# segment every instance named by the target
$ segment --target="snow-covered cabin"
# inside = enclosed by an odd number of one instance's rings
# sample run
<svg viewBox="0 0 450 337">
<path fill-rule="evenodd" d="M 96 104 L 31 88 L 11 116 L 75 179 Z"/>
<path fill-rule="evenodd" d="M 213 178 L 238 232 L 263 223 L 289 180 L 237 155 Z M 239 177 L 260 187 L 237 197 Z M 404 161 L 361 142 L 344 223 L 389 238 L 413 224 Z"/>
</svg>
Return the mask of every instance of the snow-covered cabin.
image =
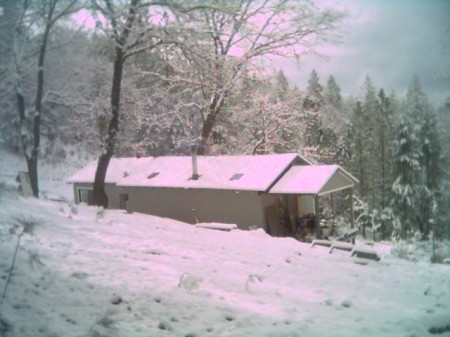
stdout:
<svg viewBox="0 0 450 337">
<path fill-rule="evenodd" d="M 320 236 L 318 213 L 318 198 L 323 195 L 346 189 L 352 189 L 357 182 L 355 178 L 338 165 L 312 165 L 298 154 L 289 153 L 284 154 L 229 156 L 182 156 L 123 158 L 113 158 L 109 165 L 105 182 L 105 188 L 110 208 L 150 214 L 162 217 L 167 217 L 194 224 L 200 222 L 235 223 L 240 229 L 261 228 L 273 235 L 279 236 L 292 235 L 298 228 L 299 219 L 306 215 L 315 214 L 316 235 Z M 94 176 L 97 165 L 96 160 L 75 174 L 67 181 L 73 184 L 75 202 L 91 203 Z"/>
</svg>

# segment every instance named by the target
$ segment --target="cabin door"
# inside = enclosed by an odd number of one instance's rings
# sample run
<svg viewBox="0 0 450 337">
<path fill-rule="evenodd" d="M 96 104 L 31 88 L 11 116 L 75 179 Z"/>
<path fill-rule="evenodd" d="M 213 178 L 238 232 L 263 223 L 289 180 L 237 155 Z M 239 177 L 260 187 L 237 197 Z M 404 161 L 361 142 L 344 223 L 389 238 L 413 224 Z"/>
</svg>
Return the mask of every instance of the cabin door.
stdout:
<svg viewBox="0 0 450 337">
<path fill-rule="evenodd" d="M 120 194 L 120 209 L 128 210 L 128 194 Z"/>
</svg>

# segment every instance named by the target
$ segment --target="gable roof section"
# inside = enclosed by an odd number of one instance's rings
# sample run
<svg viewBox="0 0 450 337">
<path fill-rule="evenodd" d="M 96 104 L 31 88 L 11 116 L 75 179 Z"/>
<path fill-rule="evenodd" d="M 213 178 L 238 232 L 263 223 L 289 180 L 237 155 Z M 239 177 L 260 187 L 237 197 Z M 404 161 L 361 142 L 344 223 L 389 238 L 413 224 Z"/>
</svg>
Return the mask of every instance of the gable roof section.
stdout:
<svg viewBox="0 0 450 337">
<path fill-rule="evenodd" d="M 131 157 L 133 158 L 112 158 L 109 164 L 105 180 L 105 183 L 111 184 L 115 184 L 121 180 L 121 179 L 146 166 L 152 161 L 153 161 L 153 157 L 149 157 L 141 158 Z M 95 173 L 97 168 L 98 160 L 95 160 L 79 171 L 67 180 L 68 183 L 94 183 Z"/>
<path fill-rule="evenodd" d="M 338 165 L 313 165 L 309 166 L 294 166 L 289 169 L 271 189 L 269 193 L 276 194 L 301 194 L 322 195 L 352 187 L 359 182 L 358 180 Z"/>
<path fill-rule="evenodd" d="M 192 180 L 192 159 L 190 156 L 180 157 L 158 157 L 147 167 L 120 180 L 117 185 L 122 186 L 162 187 L 179 188 L 191 188 L 214 189 L 258 191 L 266 191 L 291 164 L 297 158 L 297 154 L 276 154 L 272 155 L 238 156 L 198 156 L 198 173 L 200 176 L 198 180 Z M 158 174 L 149 179 L 148 176 L 158 171 Z"/>
<path fill-rule="evenodd" d="M 232 190 L 267 191 L 299 156 L 293 153 L 284 154 L 235 156 L 198 156 L 198 172 L 201 177 L 197 180 L 192 180 L 192 158 L 188 156 L 181 156 L 134 158 L 113 158 L 110 163 L 105 182 L 114 183 L 120 186 L 180 188 L 219 189 Z M 70 178 L 67 182 L 78 183 L 93 183 L 97 162 L 96 160 Z"/>
</svg>

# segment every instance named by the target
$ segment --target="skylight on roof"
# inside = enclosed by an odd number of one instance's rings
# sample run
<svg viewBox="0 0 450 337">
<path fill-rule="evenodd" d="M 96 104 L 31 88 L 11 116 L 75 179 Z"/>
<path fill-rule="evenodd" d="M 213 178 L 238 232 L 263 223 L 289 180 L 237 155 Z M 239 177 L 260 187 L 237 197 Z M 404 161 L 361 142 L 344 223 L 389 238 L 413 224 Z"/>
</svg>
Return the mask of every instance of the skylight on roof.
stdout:
<svg viewBox="0 0 450 337">
<path fill-rule="evenodd" d="M 233 175 L 230 179 L 231 180 L 229 181 L 238 180 L 245 174 L 237 173 Z"/>
<path fill-rule="evenodd" d="M 154 178 L 159 175 L 159 172 L 155 172 L 151 173 L 151 174 L 147 176 L 147 179 L 151 179 Z"/>
</svg>

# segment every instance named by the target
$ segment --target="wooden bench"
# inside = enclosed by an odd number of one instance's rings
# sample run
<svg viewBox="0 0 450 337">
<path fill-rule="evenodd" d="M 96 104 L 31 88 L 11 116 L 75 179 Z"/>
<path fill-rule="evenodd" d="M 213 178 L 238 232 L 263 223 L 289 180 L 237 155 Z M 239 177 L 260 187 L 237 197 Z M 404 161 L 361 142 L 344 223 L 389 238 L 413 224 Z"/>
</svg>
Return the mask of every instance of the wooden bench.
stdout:
<svg viewBox="0 0 450 337">
<path fill-rule="evenodd" d="M 365 248 L 361 247 L 356 247 L 351 250 L 351 257 L 354 257 L 364 259 L 372 260 L 376 261 L 380 261 L 380 258 L 376 252 L 372 249 Z"/>
<path fill-rule="evenodd" d="M 330 247 L 329 253 L 331 254 L 332 253 L 334 249 L 346 251 L 350 252 L 351 251 L 356 247 L 352 244 L 344 242 L 340 242 L 334 241 Z"/>
<path fill-rule="evenodd" d="M 358 229 L 356 228 L 354 228 L 340 236 L 337 240 L 337 241 L 341 241 L 345 242 L 352 241 L 352 243 L 355 239 L 357 234 L 358 234 Z"/>
<path fill-rule="evenodd" d="M 196 226 L 194 227 L 200 228 L 216 230 L 225 231 L 229 231 L 237 229 L 237 225 L 235 224 L 214 223 L 198 223 L 194 225 Z"/>
<path fill-rule="evenodd" d="M 332 245 L 332 241 L 328 240 L 322 240 L 316 239 L 312 241 L 312 243 L 311 248 L 312 248 L 316 245 L 326 247 L 330 247 Z"/>
</svg>

